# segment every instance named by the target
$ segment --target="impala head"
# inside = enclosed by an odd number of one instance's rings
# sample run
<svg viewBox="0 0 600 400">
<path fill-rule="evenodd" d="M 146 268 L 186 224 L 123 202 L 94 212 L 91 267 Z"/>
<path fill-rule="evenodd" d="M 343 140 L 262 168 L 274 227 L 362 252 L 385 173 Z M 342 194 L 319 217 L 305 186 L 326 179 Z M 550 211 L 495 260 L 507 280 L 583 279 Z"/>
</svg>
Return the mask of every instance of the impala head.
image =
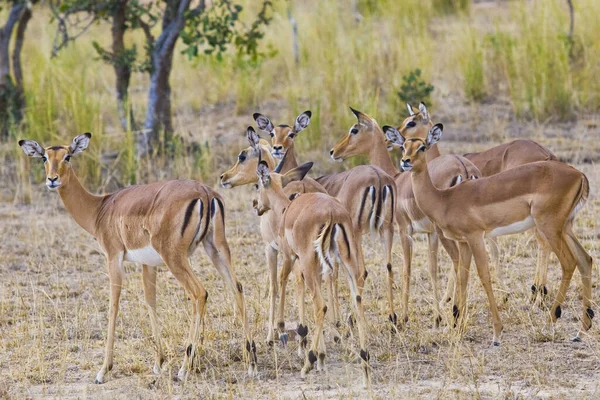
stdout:
<svg viewBox="0 0 600 400">
<path fill-rule="evenodd" d="M 383 129 L 388 140 L 401 148 L 402 150 L 401 166 L 403 170 L 408 171 L 412 170 L 421 171 L 426 162 L 425 153 L 432 145 L 438 142 L 441 137 L 443 130 L 443 125 L 438 123 L 429 130 L 426 138 L 407 138 L 397 129 L 390 126 L 384 126 Z"/>
<path fill-rule="evenodd" d="M 220 177 L 220 183 L 223 188 L 229 188 L 249 184 L 257 183 L 256 170 L 260 155 L 265 156 L 265 153 L 269 153 L 270 147 L 266 141 L 260 138 L 252 127 L 248 127 L 246 134 L 250 146 L 239 153 L 236 162 L 233 167 L 223 173 Z"/>
<path fill-rule="evenodd" d="M 21 140 L 18 142 L 26 155 L 36 158 L 42 158 L 46 174 L 46 185 L 51 190 L 56 190 L 68 184 L 71 170 L 70 159 L 73 156 L 81 152 L 87 148 L 91 137 L 91 133 L 85 133 L 75 137 L 70 145 L 66 146 L 51 146 L 44 149 L 36 141 L 30 140 Z"/>
<path fill-rule="evenodd" d="M 419 138 L 423 139 L 427 138 L 428 133 L 433 125 L 430 118 L 428 111 L 424 103 L 421 101 L 418 111 L 414 110 L 410 104 L 406 104 L 409 113 L 409 117 L 407 117 L 397 129 L 405 138 Z M 386 140 L 386 144 L 388 151 L 401 148 L 397 144 L 389 140 Z"/>
<path fill-rule="evenodd" d="M 294 138 L 309 125 L 312 114 L 311 111 L 305 111 L 297 117 L 293 127 L 286 125 L 280 125 L 276 127 L 274 125 L 267 117 L 259 113 L 253 114 L 253 117 L 259 128 L 270 135 L 272 139 L 272 153 L 273 157 L 281 159 L 288 149 L 293 146 Z"/>
<path fill-rule="evenodd" d="M 301 181 L 312 167 L 314 163 L 310 162 L 301 165 L 289 171 L 283 175 L 275 171 L 271 172 L 266 162 L 262 159 L 257 166 L 256 173 L 259 183 L 259 195 L 257 200 L 255 200 L 254 205 L 257 215 L 261 216 L 267 211 L 272 209 L 274 200 L 277 196 L 284 199 L 289 200 L 283 191 L 283 187 L 293 181 Z"/>
<path fill-rule="evenodd" d="M 357 122 L 351 126 L 348 132 L 330 151 L 331 158 L 335 161 L 341 162 L 345 159 L 362 154 L 368 154 L 372 146 L 375 141 L 384 141 L 385 138 L 375 119 L 365 114 L 350 107 L 351 111 L 357 117 Z"/>
</svg>

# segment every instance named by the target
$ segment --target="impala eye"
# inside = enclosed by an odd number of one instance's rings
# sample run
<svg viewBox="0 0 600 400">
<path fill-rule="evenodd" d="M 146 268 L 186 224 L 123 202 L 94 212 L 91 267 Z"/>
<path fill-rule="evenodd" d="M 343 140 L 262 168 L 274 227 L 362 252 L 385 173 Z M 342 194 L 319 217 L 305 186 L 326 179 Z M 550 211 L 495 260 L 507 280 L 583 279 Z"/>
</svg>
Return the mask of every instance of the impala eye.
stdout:
<svg viewBox="0 0 600 400">
<path fill-rule="evenodd" d="M 410 128 L 414 127 L 416 126 L 416 122 L 415 121 L 411 121 L 407 123 L 407 127 Z"/>
<path fill-rule="evenodd" d="M 275 132 L 273 131 L 272 131 L 269 133 L 271 137 L 274 137 L 275 136 Z"/>
<path fill-rule="evenodd" d="M 258 184 L 254 184 L 254 186 L 255 190 L 259 190 L 259 185 Z"/>
<path fill-rule="evenodd" d="M 64 159 L 64 161 L 69 162 L 71 158 L 70 154 L 69 156 L 68 154 Z"/>
<path fill-rule="evenodd" d="M 355 128 L 351 129 L 350 133 L 355 135 L 356 134 L 360 131 L 359 130 Z"/>
<path fill-rule="evenodd" d="M 424 151 L 423 152 L 427 149 L 426 148 L 425 146 L 421 146 L 418 150 L 418 152 Z"/>
<path fill-rule="evenodd" d="M 42 160 L 44 163 L 47 162 L 47 157 L 45 156 L 40 157 L 42 158 Z"/>
<path fill-rule="evenodd" d="M 244 153 L 240 153 L 238 156 L 239 163 L 240 162 L 244 162 L 246 159 L 246 154 Z"/>
</svg>

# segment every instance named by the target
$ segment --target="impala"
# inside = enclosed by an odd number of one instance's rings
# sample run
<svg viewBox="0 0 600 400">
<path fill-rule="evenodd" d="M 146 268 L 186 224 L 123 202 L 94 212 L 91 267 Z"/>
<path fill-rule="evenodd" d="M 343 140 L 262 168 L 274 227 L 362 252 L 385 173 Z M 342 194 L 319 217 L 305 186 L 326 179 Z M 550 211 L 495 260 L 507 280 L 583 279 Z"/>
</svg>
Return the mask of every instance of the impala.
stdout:
<svg viewBox="0 0 600 400">
<path fill-rule="evenodd" d="M 368 115 L 351 108 L 358 121 L 350 128 L 349 132 L 329 153 L 336 162 L 358 155 L 368 155 L 371 163 L 381 168 L 395 179 L 396 187 L 396 221 L 398 225 L 404 260 L 402 304 L 402 320 L 407 323 L 412 254 L 412 233 L 426 233 L 428 240 L 429 272 L 432 283 L 432 289 L 434 300 L 434 319 L 436 326 L 442 321 L 437 278 L 438 247 L 438 235 L 432 221 L 420 210 L 415 201 L 409 174 L 400 173 L 394 165 L 387 150 L 385 136 L 376 121 Z M 477 178 L 480 173 L 468 160 L 459 156 L 440 156 L 435 145 L 428 157 L 428 162 L 432 163 L 431 168 L 432 178 L 437 186 L 445 188 L 455 185 L 463 180 Z M 418 137 L 426 134 L 431 124 L 427 110 L 423 104 L 418 114 L 411 111 L 412 115 L 404 123 L 405 131 L 412 136 Z M 458 267 L 459 255 L 456 243 L 443 237 L 439 237 L 442 244 L 452 259 L 455 271 Z"/>
<path fill-rule="evenodd" d="M 482 152 L 463 154 L 468 159 L 480 170 L 482 176 L 490 176 L 514 167 L 533 162 L 539 161 L 558 160 L 556 156 L 546 148 L 532 140 L 520 139 L 496 146 Z M 547 294 L 546 285 L 550 248 L 541 235 L 537 234 L 537 230 L 534 230 L 538 244 L 538 255 L 534 282 L 531 287 L 532 295 L 532 300 L 539 304 Z M 500 284 L 506 288 L 501 267 L 499 261 L 499 252 L 497 244 L 493 237 L 488 237 L 492 262 L 495 267 L 496 279 Z M 388 150 L 400 149 L 399 145 L 392 140 L 386 140 Z M 407 104 L 410 115 L 414 115 L 411 105 Z M 446 300 L 450 300 L 449 290 L 445 295 Z M 453 286 L 450 281 L 449 289 Z M 401 131 L 402 126 L 397 129 Z"/>
<path fill-rule="evenodd" d="M 74 137 L 71 145 L 42 148 L 36 141 L 22 140 L 18 142 L 26 155 L 43 159 L 46 175 L 46 185 L 51 190 L 57 190 L 67 211 L 82 228 L 96 238 L 106 255 L 110 287 L 110 306 L 104 364 L 94 379 L 96 383 L 104 383 L 106 374 L 113 368 L 113 353 L 115 328 L 124 273 L 123 262 L 128 261 L 142 264 L 144 292 L 156 347 L 156 356 L 153 371 L 159 375 L 163 356 L 156 310 L 156 267 L 164 263 L 192 298 L 193 318 L 190 325 L 183 362 L 178 374 L 179 379 L 184 379 L 192 367 L 201 333 L 208 294 L 201 282 L 192 271 L 189 259 L 200 243 L 225 281 L 234 294 L 238 313 L 241 320 L 246 340 L 244 356 L 249 363 L 248 374 L 253 375 L 256 371 L 256 347 L 250 333 L 245 311 L 243 289 L 231 267 L 230 252 L 225 235 L 225 214 L 223 199 L 207 185 L 191 180 L 177 180 L 130 186 L 113 193 L 99 196 L 89 193 L 80 183 L 70 163 L 70 158 L 87 149 L 91 136 L 90 132 Z"/>
<path fill-rule="evenodd" d="M 267 142 L 259 138 L 252 127 L 248 127 L 246 134 L 250 146 L 239 153 L 237 161 L 232 168 L 222 174 L 220 178 L 221 185 L 225 188 L 232 188 L 238 186 L 258 183 L 258 178 L 256 172 L 259 159 L 266 163 L 270 169 L 275 168 L 276 163 L 271 153 L 271 148 Z M 265 251 L 269 273 L 269 326 L 266 340 L 268 344 L 273 344 L 276 299 L 278 295 L 277 276 L 277 261 L 279 249 L 278 238 L 281 220 L 281 215 L 270 211 L 261 215 L 260 224 L 260 230 L 265 246 Z M 279 281 L 281 297 L 278 309 L 278 315 L 277 326 L 279 331 L 281 343 L 285 345 L 287 338 L 284 321 L 285 297 L 288 277 L 294 264 L 285 259 Z M 319 192 L 326 193 L 325 189 L 318 183 L 312 179 L 307 177 L 297 181 L 285 181 L 284 190 L 287 196 L 297 193 Z M 331 281 L 327 283 L 330 290 L 328 298 L 332 315 L 337 316 L 337 308 L 335 287 Z M 298 333 L 301 338 L 299 351 L 307 345 L 305 339 L 307 331 L 303 326 L 299 326 Z M 297 282 L 298 293 L 304 293 L 302 282 Z M 335 280 L 336 271 L 332 279 Z M 282 163 L 277 167 L 281 168 Z M 275 171 L 280 172 L 280 168 Z"/>
<path fill-rule="evenodd" d="M 561 308 L 576 265 L 581 273 L 583 314 L 582 319 L 582 331 L 588 330 L 591 326 L 594 313 L 591 307 L 591 283 L 592 259 L 577 239 L 572 228 L 574 218 L 585 203 L 589 193 L 589 182 L 584 174 L 572 167 L 556 161 L 544 161 L 525 164 L 488 177 L 466 182 L 451 188 L 441 190 L 436 188 L 430 177 L 426 155 L 430 148 L 440 140 L 443 128 L 440 123 L 431 128 L 426 139 L 418 138 L 407 138 L 394 128 L 386 127 L 386 134 L 404 148 L 401 163 L 403 169 L 410 172 L 417 204 L 430 219 L 434 221 L 446 237 L 459 241 L 461 264 L 453 310 L 454 318 L 463 318 L 466 305 L 466 295 L 471 255 L 475 260 L 477 271 L 488 298 L 493 320 L 493 345 L 499 345 L 502 326 L 492 288 L 484 239 L 487 234 L 497 236 L 521 232 L 535 227 L 547 242 L 559 259 L 562 269 L 562 278 L 559 290 L 550 311 L 551 322 L 555 322 L 561 315 Z M 580 332 L 573 340 L 580 340 Z"/>
<path fill-rule="evenodd" d="M 365 277 L 365 270 L 349 213 L 339 200 L 323 193 L 307 193 L 290 200 L 283 190 L 284 180 L 300 180 L 312 166 L 311 162 L 289 171 L 284 175 L 270 172 L 266 162 L 262 161 L 258 164 L 257 173 L 259 180 L 259 196 L 256 208 L 259 214 L 269 210 L 283 217 L 279 233 L 279 245 L 285 259 L 297 261 L 299 267 L 293 271 L 303 280 L 313 297 L 315 327 L 313 331 L 310 349 L 306 355 L 301 375 L 304 378 L 318 360 L 317 369 L 323 370 L 326 352 L 325 342 L 322 336 L 324 319 L 328 309 L 324 302 L 321 292 L 321 276 L 332 275 L 334 259 L 343 266 L 348 275 L 351 298 L 355 309 L 359 335 L 361 364 L 363 368 L 364 385 L 368 384 L 369 372 L 368 368 L 369 354 L 366 348 L 366 324 L 362 296 Z M 305 327 L 303 301 L 300 301 L 300 324 Z"/>
<path fill-rule="evenodd" d="M 362 257 L 362 235 L 368 232 L 378 233 L 382 239 L 386 262 L 387 276 L 387 294 L 389 306 L 389 319 L 393 326 L 397 326 L 397 315 L 394 308 L 393 293 L 393 273 L 391 261 L 392 256 L 395 192 L 393 179 L 381 169 L 371 166 L 359 166 L 341 173 L 335 173 L 320 177 L 316 179 L 326 189 L 328 194 L 338 199 L 350 213 L 353 223 L 354 233 L 360 246 L 358 250 Z M 294 146 L 294 142 L 299 133 L 307 127 L 312 115 L 310 111 L 306 111 L 297 117 L 293 126 L 285 125 L 275 126 L 270 119 L 258 112 L 253 115 L 258 127 L 269 134 L 272 139 L 272 156 L 280 158 L 286 156 L 281 172 L 286 172 L 298 166 Z"/>
<path fill-rule="evenodd" d="M 534 162 L 540 161 L 559 160 L 554 154 L 544 147 L 536 142 L 529 140 L 520 139 L 494 147 L 482 152 L 464 154 L 464 156 L 476 165 L 480 170 L 483 176 L 491 176 L 514 167 Z M 535 275 L 533 285 L 531 286 L 532 298 L 536 303 L 540 303 L 547 294 L 547 290 L 546 286 L 549 257 L 551 249 L 545 240 L 543 235 L 539 235 L 537 230 L 534 230 L 538 244 L 538 255 Z M 496 268 L 497 275 L 501 272 L 498 261 L 499 259 L 497 244 L 492 239 L 494 246 L 491 246 L 492 255 Z"/>
</svg>

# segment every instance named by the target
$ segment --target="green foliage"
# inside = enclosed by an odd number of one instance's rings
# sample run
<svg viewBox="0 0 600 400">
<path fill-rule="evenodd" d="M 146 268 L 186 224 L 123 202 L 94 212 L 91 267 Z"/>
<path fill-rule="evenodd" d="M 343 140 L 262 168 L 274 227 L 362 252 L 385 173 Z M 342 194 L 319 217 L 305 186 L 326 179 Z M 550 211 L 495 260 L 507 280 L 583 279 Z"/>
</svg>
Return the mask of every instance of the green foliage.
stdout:
<svg viewBox="0 0 600 400">
<path fill-rule="evenodd" d="M 397 93 L 398 97 L 402 103 L 417 103 L 424 102 L 427 104 L 431 104 L 430 97 L 434 90 L 434 86 L 426 82 L 421 76 L 421 70 L 417 68 L 402 77 L 403 84 L 401 85 L 400 89 Z"/>
<path fill-rule="evenodd" d="M 464 78 L 464 93 L 468 100 L 475 101 L 480 101 L 484 99 L 486 95 L 484 57 L 480 42 L 480 38 L 474 33 L 470 51 L 470 56 L 463 59 L 461 66 Z"/>
</svg>

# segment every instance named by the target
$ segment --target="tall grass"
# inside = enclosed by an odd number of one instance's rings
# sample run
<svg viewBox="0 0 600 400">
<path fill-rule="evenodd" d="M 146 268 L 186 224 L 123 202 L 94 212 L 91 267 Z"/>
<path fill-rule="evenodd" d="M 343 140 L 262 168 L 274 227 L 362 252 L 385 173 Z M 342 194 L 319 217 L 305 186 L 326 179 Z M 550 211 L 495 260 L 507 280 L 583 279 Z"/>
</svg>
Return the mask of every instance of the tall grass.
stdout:
<svg viewBox="0 0 600 400">
<path fill-rule="evenodd" d="M 214 179 L 222 155 L 230 151 L 220 144 L 235 132 L 236 137 L 251 120 L 251 112 L 276 109 L 274 120 L 290 123 L 298 113 L 308 109 L 314 111 L 311 126 L 297 143 L 300 151 L 329 148 L 354 120 L 347 106 L 353 106 L 377 117 L 378 121 L 395 124 L 405 116 L 405 109 L 396 95 L 405 74 L 419 68 L 425 81 L 443 89 L 432 92 L 432 110 L 449 93 L 471 100 L 475 109 L 482 100 L 508 99 L 517 117 L 539 121 L 567 119 L 600 109 L 600 37 L 595 18 L 600 12 L 600 3 L 594 0 L 577 1 L 573 46 L 565 37 L 568 27 L 568 10 L 561 0 L 542 0 L 505 2 L 483 7 L 462 2 L 404 0 L 358 1 L 359 20 L 347 2 L 332 0 L 275 2 L 274 16 L 261 45 L 267 57 L 252 65 L 231 51 L 220 60 L 204 55 L 190 61 L 176 50 L 172 80 L 176 135 L 201 143 L 202 155 L 183 146 L 170 156 L 178 161 L 162 160 L 168 171 L 160 176 L 184 176 Z M 25 85 L 27 92 L 26 124 L 13 136 L 34 138 L 44 144 L 67 143 L 78 133 L 90 131 L 95 135 L 90 151 L 78 161 L 78 171 L 92 187 L 104 184 L 108 170 L 100 168 L 102 153 L 118 152 L 117 162 L 111 168 L 117 169 L 121 184 L 160 178 L 155 174 L 136 176 L 132 138 L 125 140 L 117 118 L 112 68 L 97 60 L 91 42 L 110 43 L 109 26 L 97 25 L 54 59 L 49 58 L 54 30 L 44 9 L 37 9 L 24 49 Z M 144 119 L 149 76 L 139 73 L 132 77 L 130 98 L 137 122 Z M 298 25 L 299 63 L 294 61 L 292 29 L 287 14 L 288 6 Z M 257 10 L 257 3 L 244 1 L 246 8 L 245 18 L 250 20 Z M 236 113 L 235 127 L 219 128 L 231 116 L 218 110 Z M 134 33 L 126 41 L 143 46 L 143 36 Z M 205 110 L 217 110 L 214 118 Z M 445 5 L 452 4 L 453 10 L 447 10 Z"/>
</svg>

